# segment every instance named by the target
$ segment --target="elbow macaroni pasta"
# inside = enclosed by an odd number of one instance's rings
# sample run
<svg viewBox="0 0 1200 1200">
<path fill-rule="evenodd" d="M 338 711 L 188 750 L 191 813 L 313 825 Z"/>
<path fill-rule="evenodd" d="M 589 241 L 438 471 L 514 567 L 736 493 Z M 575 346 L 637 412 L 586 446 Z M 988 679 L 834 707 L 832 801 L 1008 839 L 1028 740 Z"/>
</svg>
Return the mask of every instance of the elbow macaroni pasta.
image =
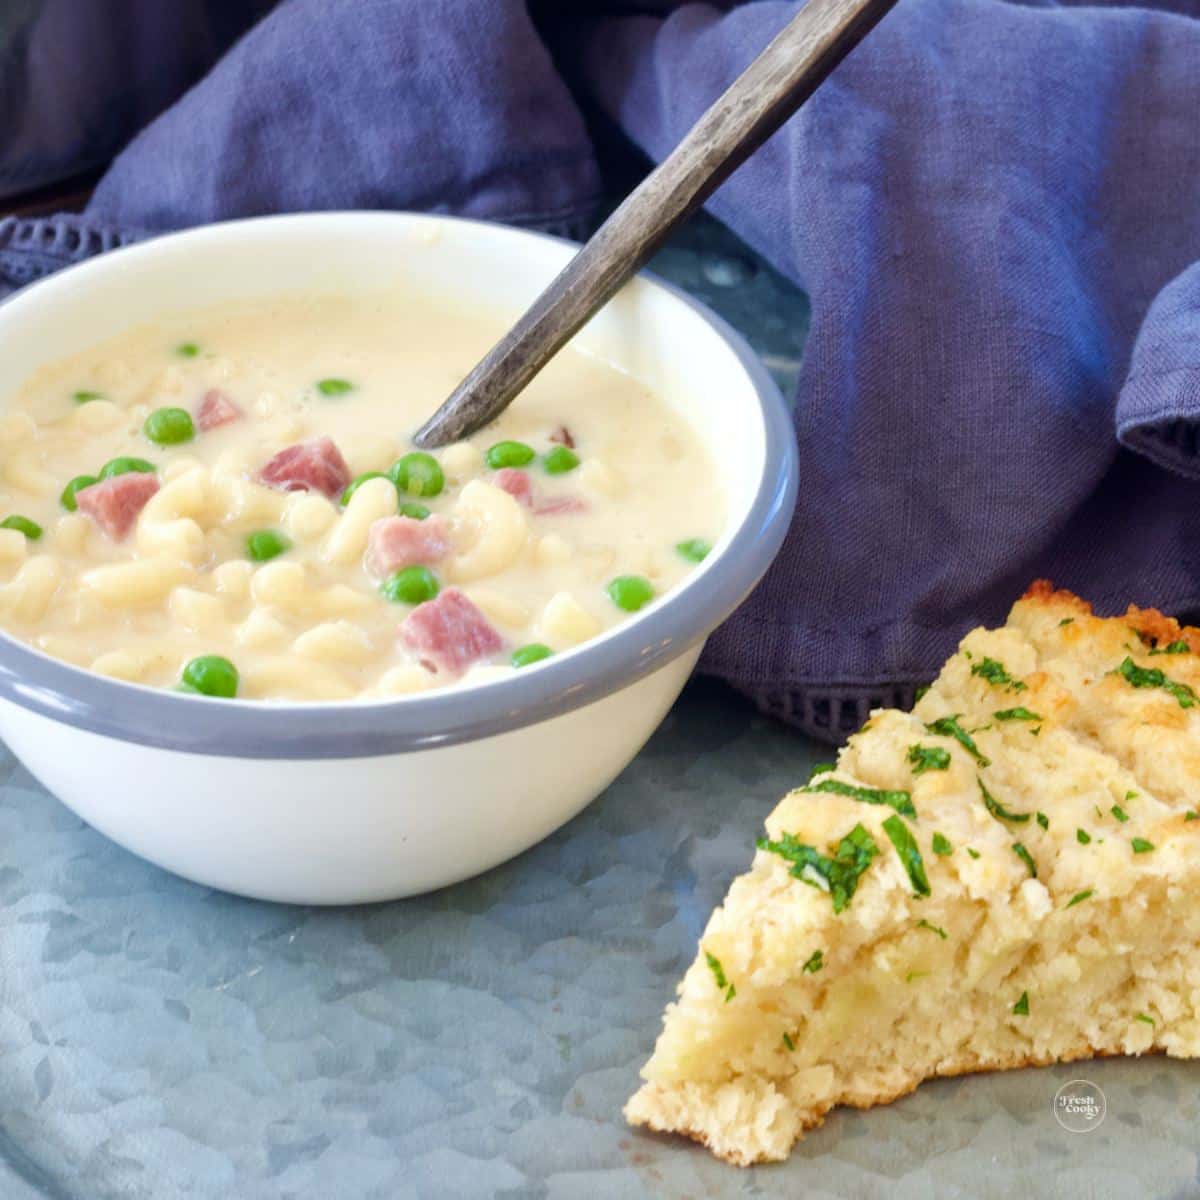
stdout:
<svg viewBox="0 0 1200 1200">
<path fill-rule="evenodd" d="M 0 627 L 55 657 L 126 683 L 174 688 L 191 658 L 217 654 L 237 665 L 241 698 L 288 701 L 401 698 L 453 683 L 507 678 L 513 651 L 535 641 L 562 653 L 628 618 L 603 589 L 612 576 L 637 571 L 664 593 L 694 568 L 670 548 L 682 538 L 717 538 L 723 518 L 706 455 L 687 426 L 631 378 L 569 348 L 486 432 L 434 452 L 439 477 L 393 473 L 396 460 L 414 450 L 406 438 L 445 390 L 448 363 L 467 367 L 475 354 L 460 351 L 457 331 L 479 326 L 462 344 L 488 345 L 498 330 L 491 317 L 439 310 L 433 300 L 416 308 L 319 296 L 181 318 L 131 332 L 40 370 L 21 387 L 0 419 L 0 515 L 27 518 L 0 530 Z M 502 648 L 459 670 L 446 668 L 438 641 L 424 647 L 399 635 L 417 601 L 455 587 Z M 273 454 L 308 438 L 330 437 L 354 477 L 373 472 L 341 506 L 342 486 L 266 486 L 258 474 Z M 105 472 L 106 494 L 122 495 L 121 473 L 154 471 L 159 488 L 146 500 L 144 487 L 120 537 L 93 499 L 74 507 L 87 482 L 118 459 L 137 460 Z M 379 580 L 365 566 L 375 525 L 399 517 L 400 556 Z M 192 419 L 182 438 L 154 443 L 147 418 L 164 408 L 183 409 Z M 505 475 L 485 451 L 506 439 L 529 448 Z M 563 420 L 572 421 L 578 462 L 551 471 L 547 455 L 573 440 Z M 387 571 L 423 568 L 416 594 L 391 585 Z M 205 427 L 204 407 L 213 392 L 225 400 L 224 423 Z M 452 620 L 437 637 L 465 637 Z M 689 496 L 706 488 L 702 513 Z M 395 330 L 406 330 L 398 353 Z"/>
<path fill-rule="evenodd" d="M 464 486 L 455 510 L 459 538 L 466 546 L 450 561 L 448 576 L 455 581 L 466 582 L 497 574 L 513 564 L 525 545 L 528 534 L 528 526 L 523 509 L 516 499 L 499 488 L 478 480 L 472 480 Z"/>
</svg>

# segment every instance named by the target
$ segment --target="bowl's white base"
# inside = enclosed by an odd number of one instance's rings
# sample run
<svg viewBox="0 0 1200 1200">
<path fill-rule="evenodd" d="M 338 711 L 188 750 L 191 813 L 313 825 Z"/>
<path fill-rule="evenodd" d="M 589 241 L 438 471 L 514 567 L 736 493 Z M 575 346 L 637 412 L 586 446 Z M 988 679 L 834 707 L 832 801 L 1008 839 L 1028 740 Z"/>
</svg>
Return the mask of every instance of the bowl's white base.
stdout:
<svg viewBox="0 0 1200 1200">
<path fill-rule="evenodd" d="M 676 698 L 700 654 L 698 646 L 660 670 L 591 705 L 535 725 L 444 748 L 376 757 L 309 760 L 252 759 L 190 754 L 142 746 L 85 732 L 0 700 L 0 734 L 24 765 L 54 794 L 93 827 L 137 855 L 196 882 L 254 898 L 305 904 L 344 904 L 386 900 L 422 893 L 480 873 L 527 849 L 575 816 L 611 782 L 644 744 Z M 344 719 L 353 722 L 354 706 L 349 704 Z"/>
</svg>

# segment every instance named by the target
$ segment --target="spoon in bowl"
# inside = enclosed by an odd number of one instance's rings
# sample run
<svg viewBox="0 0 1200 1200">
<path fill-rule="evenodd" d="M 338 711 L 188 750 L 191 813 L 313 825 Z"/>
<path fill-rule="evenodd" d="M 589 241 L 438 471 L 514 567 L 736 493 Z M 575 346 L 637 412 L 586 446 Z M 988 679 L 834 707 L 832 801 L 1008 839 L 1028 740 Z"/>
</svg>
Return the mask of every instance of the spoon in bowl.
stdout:
<svg viewBox="0 0 1200 1200">
<path fill-rule="evenodd" d="M 699 207 L 742 162 L 784 123 L 892 6 L 896 0 L 810 0 L 701 117 L 667 158 L 638 185 L 504 336 L 472 370 L 413 437 L 418 446 L 432 449 L 466 437 L 498 417 L 568 340 L 630 279 L 678 224 Z"/>
</svg>

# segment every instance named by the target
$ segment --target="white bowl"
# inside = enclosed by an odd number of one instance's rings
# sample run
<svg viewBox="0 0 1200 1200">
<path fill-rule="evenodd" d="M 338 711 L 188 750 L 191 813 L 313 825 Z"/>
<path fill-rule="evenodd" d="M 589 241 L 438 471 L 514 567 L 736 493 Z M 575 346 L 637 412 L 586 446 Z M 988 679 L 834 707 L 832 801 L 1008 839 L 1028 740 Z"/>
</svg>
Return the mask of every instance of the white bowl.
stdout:
<svg viewBox="0 0 1200 1200">
<path fill-rule="evenodd" d="M 796 457 L 791 427 L 776 387 L 740 336 L 695 301 L 661 283 L 639 276 L 579 334 L 579 343 L 645 382 L 687 419 L 719 461 L 730 514 L 725 535 L 686 583 L 606 635 L 503 681 L 382 702 L 295 705 L 198 699 L 99 677 L 0 634 L 0 735 L 43 784 L 91 825 L 135 853 L 195 881 L 253 897 L 316 904 L 374 901 L 423 892 L 471 876 L 521 852 L 570 819 L 605 788 L 644 744 L 677 696 L 699 655 L 704 639 L 752 589 L 780 547 L 796 497 Z M 294 291 L 356 293 L 404 287 L 516 318 L 576 249 L 565 241 L 484 223 L 409 214 L 337 213 L 274 217 L 211 226 L 142 243 L 78 265 L 28 289 L 0 307 L 0 393 L 13 391 L 33 369 L 165 313 Z"/>
</svg>

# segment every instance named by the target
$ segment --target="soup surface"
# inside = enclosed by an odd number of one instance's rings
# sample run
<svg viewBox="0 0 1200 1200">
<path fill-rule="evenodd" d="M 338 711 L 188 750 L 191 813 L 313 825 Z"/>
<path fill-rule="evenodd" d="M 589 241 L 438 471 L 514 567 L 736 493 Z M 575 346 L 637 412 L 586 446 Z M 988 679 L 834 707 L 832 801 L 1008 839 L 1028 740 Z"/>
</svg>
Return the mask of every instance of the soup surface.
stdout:
<svg viewBox="0 0 1200 1200">
<path fill-rule="evenodd" d="M 724 490 L 699 440 L 670 408 L 629 376 L 575 349 L 564 350 L 497 423 L 468 440 L 427 455 L 416 453 L 408 437 L 503 330 L 499 319 L 394 300 L 318 296 L 194 314 L 139 328 L 37 372 L 9 402 L 0 418 L 0 625 L 49 655 L 127 681 L 217 695 L 294 701 L 382 697 L 489 679 L 535 665 L 608 629 L 682 581 L 724 526 Z"/>
</svg>

